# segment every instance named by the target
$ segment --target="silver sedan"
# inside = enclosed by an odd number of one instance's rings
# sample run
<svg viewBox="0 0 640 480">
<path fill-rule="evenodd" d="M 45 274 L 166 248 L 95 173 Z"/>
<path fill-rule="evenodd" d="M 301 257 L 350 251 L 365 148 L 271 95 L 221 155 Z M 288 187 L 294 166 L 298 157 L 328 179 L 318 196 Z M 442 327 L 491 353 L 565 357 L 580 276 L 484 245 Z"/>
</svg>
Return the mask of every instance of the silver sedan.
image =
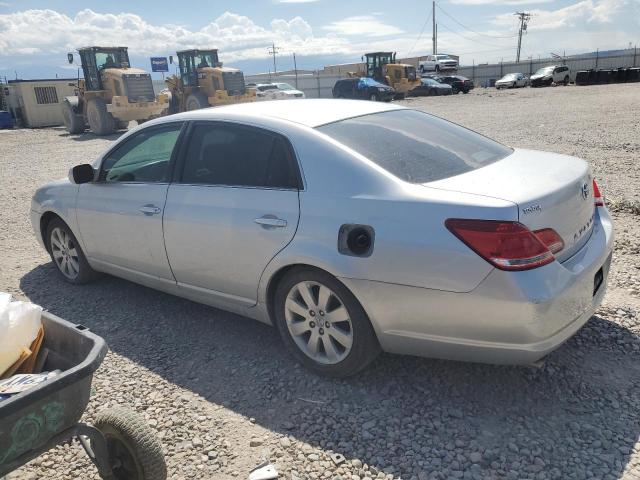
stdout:
<svg viewBox="0 0 640 480">
<path fill-rule="evenodd" d="M 604 296 L 613 243 L 613 225 L 587 164 L 578 158 L 550 153 L 509 148 L 479 134 L 420 111 L 392 105 L 344 100 L 302 100 L 295 102 L 262 102 L 195 111 L 154 120 L 125 134 L 92 164 L 74 166 L 68 178 L 38 188 L 32 201 L 31 217 L 35 233 L 66 281 L 83 284 L 103 272 L 275 325 L 291 353 L 311 370 L 337 376 L 354 374 L 373 360 L 380 351 L 481 362 L 527 364 L 536 362 L 572 336 L 591 316 Z"/>
</svg>

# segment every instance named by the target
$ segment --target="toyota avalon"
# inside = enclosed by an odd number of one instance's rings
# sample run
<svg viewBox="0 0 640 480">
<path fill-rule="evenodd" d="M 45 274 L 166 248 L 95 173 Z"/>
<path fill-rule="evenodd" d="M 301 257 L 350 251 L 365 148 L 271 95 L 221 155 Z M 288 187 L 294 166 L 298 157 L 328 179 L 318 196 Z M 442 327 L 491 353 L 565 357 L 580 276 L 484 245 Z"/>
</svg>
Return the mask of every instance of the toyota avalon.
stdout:
<svg viewBox="0 0 640 480">
<path fill-rule="evenodd" d="M 353 375 L 374 359 L 379 351 L 500 364 L 530 364 L 540 360 L 577 332 L 603 300 L 611 258 L 614 229 L 602 196 L 586 162 L 576 157 L 509 147 L 457 125 L 418 110 L 374 102 L 317 99 L 292 102 L 260 102 L 187 112 L 150 121 L 122 136 L 91 164 L 74 166 L 67 179 L 52 182 L 35 191 L 30 216 L 37 237 L 66 281 L 77 284 L 88 282 L 102 272 L 273 324 L 294 357 L 315 372 L 337 376 Z"/>
</svg>

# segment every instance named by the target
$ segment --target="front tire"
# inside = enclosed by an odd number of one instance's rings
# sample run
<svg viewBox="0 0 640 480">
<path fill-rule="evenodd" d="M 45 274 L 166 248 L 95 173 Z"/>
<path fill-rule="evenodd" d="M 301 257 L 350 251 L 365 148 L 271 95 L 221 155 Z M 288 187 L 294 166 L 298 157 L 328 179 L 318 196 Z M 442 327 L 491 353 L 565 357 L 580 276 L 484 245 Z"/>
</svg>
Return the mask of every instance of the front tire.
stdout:
<svg viewBox="0 0 640 480">
<path fill-rule="evenodd" d="M 47 248 L 53 262 L 56 266 L 58 271 L 67 282 L 74 284 L 84 284 L 92 281 L 100 275 L 91 268 L 75 236 L 64 222 L 59 219 L 53 219 L 47 227 L 46 234 Z"/>
<path fill-rule="evenodd" d="M 84 119 L 82 115 L 78 115 L 73 109 L 69 102 L 65 101 L 62 106 L 63 120 L 65 127 L 69 134 L 75 134 L 82 133 L 85 129 L 85 123 Z"/>
<path fill-rule="evenodd" d="M 87 108 L 87 114 L 89 126 L 93 133 L 100 136 L 112 134 L 115 130 L 116 126 L 116 122 L 113 116 L 107 110 L 106 104 L 104 100 L 100 98 L 93 98 L 88 101 Z"/>
<path fill-rule="evenodd" d="M 189 95 L 186 102 L 186 110 L 189 111 L 201 109 L 209 106 L 207 97 L 201 92 L 196 92 Z"/>
<path fill-rule="evenodd" d="M 324 271 L 313 268 L 302 267 L 293 270 L 283 278 L 277 288 L 274 300 L 275 323 L 287 348 L 294 357 L 307 368 L 319 374 L 335 377 L 346 377 L 355 374 L 363 369 L 376 358 L 380 349 L 375 333 L 363 308 L 353 294 L 337 279 Z"/>
</svg>

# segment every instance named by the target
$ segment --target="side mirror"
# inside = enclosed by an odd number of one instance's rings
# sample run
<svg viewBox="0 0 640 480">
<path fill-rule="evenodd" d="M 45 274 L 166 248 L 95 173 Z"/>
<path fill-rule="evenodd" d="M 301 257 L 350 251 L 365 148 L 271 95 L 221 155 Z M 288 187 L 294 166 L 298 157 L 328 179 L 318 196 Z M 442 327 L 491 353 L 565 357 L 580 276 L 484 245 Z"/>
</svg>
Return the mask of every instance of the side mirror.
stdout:
<svg viewBox="0 0 640 480">
<path fill-rule="evenodd" d="M 73 65 L 74 59 L 73 53 L 68 53 L 67 55 L 68 63 Z"/>
<path fill-rule="evenodd" d="M 92 165 L 88 164 L 82 164 L 74 167 L 70 170 L 70 174 L 69 176 L 71 181 L 76 184 L 81 184 L 88 183 L 93 181 L 95 177 L 95 171 Z"/>
</svg>

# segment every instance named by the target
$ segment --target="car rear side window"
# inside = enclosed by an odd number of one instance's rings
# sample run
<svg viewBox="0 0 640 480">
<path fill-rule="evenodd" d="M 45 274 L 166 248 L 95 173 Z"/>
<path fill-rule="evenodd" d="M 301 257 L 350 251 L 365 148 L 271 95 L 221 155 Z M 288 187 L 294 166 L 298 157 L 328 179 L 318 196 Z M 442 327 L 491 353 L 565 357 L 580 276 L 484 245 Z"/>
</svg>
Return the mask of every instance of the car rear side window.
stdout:
<svg viewBox="0 0 640 480">
<path fill-rule="evenodd" d="M 296 161 L 288 141 L 280 135 L 257 128 L 227 123 L 205 122 L 194 125 L 189 140 L 184 162 L 184 166 L 181 178 L 181 183 L 233 186 L 276 188 L 299 188 L 299 174 Z"/>
<path fill-rule="evenodd" d="M 403 109 L 351 118 L 317 127 L 318 130 L 361 154 L 402 180 L 413 183 L 426 183 L 458 175 L 491 164 L 511 154 L 513 150 L 477 133 L 455 124 L 417 110 Z"/>
</svg>

